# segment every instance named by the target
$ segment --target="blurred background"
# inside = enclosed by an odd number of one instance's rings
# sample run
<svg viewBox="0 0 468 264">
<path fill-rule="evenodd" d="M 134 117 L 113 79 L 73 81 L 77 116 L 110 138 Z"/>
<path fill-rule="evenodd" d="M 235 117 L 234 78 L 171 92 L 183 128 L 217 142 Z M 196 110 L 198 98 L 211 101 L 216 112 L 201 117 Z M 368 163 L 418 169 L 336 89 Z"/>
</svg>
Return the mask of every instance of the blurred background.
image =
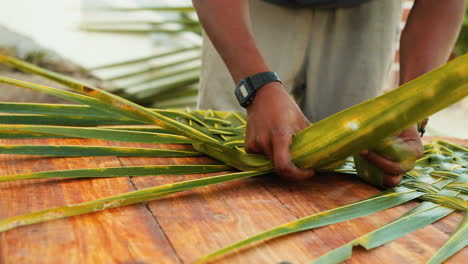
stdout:
<svg viewBox="0 0 468 264">
<path fill-rule="evenodd" d="M 18 57 L 55 71 L 66 74 L 111 91 L 143 105 L 158 108 L 195 108 L 200 66 L 201 29 L 190 0 L 46 0 L 42 1 L 26 0 L 2 1 L 0 12 L 0 53 Z M 468 98 L 430 117 L 428 128 L 428 134 L 468 139 Z M 60 99 L 19 88 L 9 87 L 1 85 L 0 101 L 33 102 L 62 102 Z M 57 87 L 58 85 L 39 77 L 19 72 L 0 66 L 0 75 Z M 462 55 L 468 51 L 468 14 L 466 14 L 462 31 L 452 56 Z M 397 50 L 390 80 L 383 90 L 388 90 L 397 86 L 399 66 Z M 412 0 L 403 0 L 401 29 L 413 4 Z"/>
</svg>

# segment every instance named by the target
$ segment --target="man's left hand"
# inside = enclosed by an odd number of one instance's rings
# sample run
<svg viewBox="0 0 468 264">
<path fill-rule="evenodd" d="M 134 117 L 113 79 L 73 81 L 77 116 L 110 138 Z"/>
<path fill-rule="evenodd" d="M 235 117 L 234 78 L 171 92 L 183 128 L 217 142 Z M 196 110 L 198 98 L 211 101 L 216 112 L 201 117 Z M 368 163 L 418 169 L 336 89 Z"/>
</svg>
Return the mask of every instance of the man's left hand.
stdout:
<svg viewBox="0 0 468 264">
<path fill-rule="evenodd" d="M 384 172 L 384 185 L 388 187 L 393 187 L 399 184 L 402 179 L 405 172 L 410 171 L 414 167 L 415 163 L 423 154 L 423 148 L 420 136 L 415 125 L 401 132 L 398 136 L 402 141 L 402 147 L 407 156 L 405 160 L 401 162 L 393 160 L 389 157 L 371 150 L 367 150 L 360 153 L 363 158 L 367 159 L 370 163 L 379 168 Z"/>
</svg>

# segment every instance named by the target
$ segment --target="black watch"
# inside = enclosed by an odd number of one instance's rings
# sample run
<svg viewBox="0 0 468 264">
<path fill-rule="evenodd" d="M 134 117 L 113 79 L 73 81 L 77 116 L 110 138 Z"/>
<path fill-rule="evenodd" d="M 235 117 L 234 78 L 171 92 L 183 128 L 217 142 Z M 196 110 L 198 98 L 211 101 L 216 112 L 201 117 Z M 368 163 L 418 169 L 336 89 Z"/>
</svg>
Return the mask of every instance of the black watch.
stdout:
<svg viewBox="0 0 468 264">
<path fill-rule="evenodd" d="M 241 80 L 236 87 L 235 92 L 236 97 L 242 107 L 246 107 L 249 106 L 255 97 L 256 91 L 263 86 L 271 82 L 281 82 L 278 76 L 275 72 L 262 72 L 246 78 Z"/>
</svg>

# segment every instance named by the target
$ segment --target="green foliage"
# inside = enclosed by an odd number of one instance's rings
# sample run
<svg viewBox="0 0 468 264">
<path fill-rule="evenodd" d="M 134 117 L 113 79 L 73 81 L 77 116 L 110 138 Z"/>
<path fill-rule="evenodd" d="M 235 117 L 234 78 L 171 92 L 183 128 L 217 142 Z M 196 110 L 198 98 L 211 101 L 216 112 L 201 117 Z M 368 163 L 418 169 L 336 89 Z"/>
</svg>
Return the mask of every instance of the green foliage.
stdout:
<svg viewBox="0 0 468 264">
<path fill-rule="evenodd" d="M 77 178 L 90 177 L 113 177 L 202 173 L 238 169 L 242 171 L 233 173 L 158 186 L 87 202 L 39 211 L 0 220 L 0 232 L 21 226 L 155 199 L 178 192 L 204 186 L 272 173 L 272 163 L 264 156 L 246 153 L 242 146 L 246 123 L 245 116 L 235 112 L 175 110 L 158 110 L 146 108 L 107 92 L 72 79 L 0 54 L 0 62 L 53 80 L 72 88 L 70 92 L 0 76 L 0 82 L 52 94 L 82 104 L 78 106 L 0 103 L 0 112 L 9 114 L 21 122 L 29 114 L 28 123 L 34 120 L 34 124 L 12 124 L 12 119 L 0 126 L 0 136 L 13 138 L 19 135 L 24 138 L 45 137 L 75 137 L 137 142 L 191 143 L 196 151 L 171 151 L 139 149 L 130 150 L 123 148 L 64 146 L 0 146 L 0 153 L 73 156 L 78 155 L 114 155 L 147 156 L 208 155 L 224 163 L 180 166 L 150 166 L 42 172 L 7 176 L 1 178 L 5 181 L 57 177 Z M 375 147 L 384 139 L 404 128 L 468 96 L 468 54 L 458 58 L 446 65 L 391 92 L 348 109 L 312 125 L 296 135 L 291 149 L 294 163 L 302 167 L 330 168 L 329 164 L 334 164 L 363 149 Z M 415 169 L 407 173 L 405 178 L 399 186 L 362 201 L 309 216 L 264 232 L 213 253 L 198 262 L 202 262 L 255 242 L 343 221 L 380 211 L 416 199 L 426 201 L 389 224 L 351 242 L 323 257 L 327 263 L 343 261 L 351 256 L 353 246 L 358 244 L 370 249 L 388 242 L 431 223 L 456 210 L 467 212 L 468 168 L 468 152 L 466 148 L 445 142 L 435 142 L 425 147 L 424 157 L 418 161 Z M 465 219 L 452 237 L 431 261 L 438 264 L 466 245 L 467 230 Z M 115 128 L 95 127 L 85 122 L 86 118 L 102 118 Z M 354 164 L 349 161 L 335 171 L 354 173 Z M 54 117 L 55 123 L 75 121 L 73 126 L 51 125 L 49 117 Z M 123 121 L 132 121 L 132 126 L 122 126 Z M 35 119 L 35 115 L 47 118 Z M 146 124 L 143 128 L 135 124 Z"/>
</svg>

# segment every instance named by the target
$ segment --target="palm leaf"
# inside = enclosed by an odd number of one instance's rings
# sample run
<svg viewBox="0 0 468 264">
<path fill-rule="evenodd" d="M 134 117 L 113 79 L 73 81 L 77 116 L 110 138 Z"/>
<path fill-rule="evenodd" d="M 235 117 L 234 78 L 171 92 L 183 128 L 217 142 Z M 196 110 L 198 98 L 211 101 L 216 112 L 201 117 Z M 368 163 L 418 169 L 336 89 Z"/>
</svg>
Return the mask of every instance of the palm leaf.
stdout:
<svg viewBox="0 0 468 264">
<path fill-rule="evenodd" d="M 181 52 L 159 56 L 148 56 L 127 61 L 113 63 L 109 65 L 99 66 L 91 69 L 95 74 L 103 79 L 111 81 L 113 87 L 113 92 L 125 98 L 143 105 L 147 106 L 155 104 L 159 107 L 190 107 L 195 105 L 192 98 L 186 98 L 177 100 L 177 102 L 173 102 L 174 97 L 168 102 L 162 103 L 158 96 L 160 92 L 177 90 L 185 85 L 198 84 L 199 78 L 199 72 L 188 73 L 172 74 L 166 78 L 157 76 L 161 69 L 165 68 L 196 59 L 193 55 L 186 53 L 182 48 Z M 155 6 L 131 8 L 110 6 L 97 9 L 105 14 L 112 14 L 112 11 L 124 12 L 131 17 L 132 13 L 154 11 L 156 16 L 161 15 L 163 20 L 137 20 L 132 18 L 115 20 L 95 21 L 81 22 L 80 29 L 84 31 L 118 34 L 145 34 L 158 35 L 165 34 L 176 35 L 180 33 L 192 32 L 201 35 L 202 29 L 192 6 Z M 135 83 L 142 87 L 146 84 L 148 88 L 146 92 L 135 92 Z M 106 76 L 106 69 L 112 69 L 107 74 L 116 71 L 125 73 L 112 76 Z M 165 61 L 174 54 L 180 55 L 175 61 L 171 59 Z M 160 14 L 160 12 L 165 12 L 170 14 L 171 18 L 165 18 L 165 14 Z M 166 61 L 166 63 L 155 65 L 151 62 L 162 62 Z M 148 77 L 152 78 L 152 81 L 145 81 Z M 197 47 L 198 51 L 201 51 L 200 47 Z M 195 56 L 199 57 L 199 53 Z M 151 91 L 159 91 L 152 93 Z"/>
<path fill-rule="evenodd" d="M 153 199 L 181 191 L 208 185 L 265 174 L 272 171 L 272 165 L 266 157 L 246 153 L 238 144 L 244 136 L 245 118 L 237 113 L 208 111 L 156 111 L 148 109 L 96 88 L 84 85 L 69 78 L 5 56 L 0 56 L 0 60 L 7 64 L 50 78 L 68 86 L 84 95 L 0 77 L 0 81 L 61 96 L 83 104 L 112 116 L 116 119 L 126 118 L 134 121 L 158 126 L 190 140 L 196 150 L 219 160 L 228 165 L 247 172 L 242 172 L 160 186 L 92 201 L 72 206 L 66 206 L 10 218 L 0 221 L 0 230 L 7 230 L 19 226 Z M 468 93 L 468 55 L 465 55 L 438 69 L 407 84 L 394 91 L 351 108 L 319 122 L 306 129 L 294 137 L 292 148 L 293 161 L 301 167 L 310 167 L 323 168 L 336 163 L 363 149 L 374 147 L 387 137 L 437 111 L 465 97 Z M 310 216 L 265 232 L 209 255 L 203 261 L 225 253 L 233 249 L 258 241 L 334 223 L 373 213 L 418 198 L 460 210 L 466 210 L 466 201 L 462 198 L 453 196 L 453 192 L 466 189 L 463 178 L 467 171 L 467 149 L 446 143 L 437 142 L 426 148 L 425 156 L 418 162 L 418 168 L 408 173 L 402 185 L 366 200 Z M 345 164 L 339 171 L 352 172 L 351 165 Z M 439 190 L 451 188 L 449 193 Z M 139 132 L 133 131 L 115 130 L 122 132 Z"/>
<path fill-rule="evenodd" d="M 191 47 L 176 49 L 172 49 L 167 51 L 161 52 L 147 56 L 142 57 L 115 63 L 107 64 L 94 67 L 89 69 L 90 70 L 96 70 L 112 68 L 114 67 L 127 65 L 139 63 L 149 61 L 155 59 L 161 58 L 167 56 L 177 54 L 179 54 L 183 52 L 195 50 L 199 50 L 201 48 L 197 46 L 193 46 Z"/>
<path fill-rule="evenodd" d="M 103 198 L 88 202 L 72 205 L 63 206 L 31 213 L 0 220 L 0 232 L 21 226 L 56 219 L 93 212 L 115 207 L 127 205 L 162 197 L 174 193 L 199 187 L 236 180 L 266 174 L 263 172 L 254 171 L 252 172 L 241 172 L 212 177 L 204 179 L 199 179 L 164 185 L 117 195 Z"/>
<path fill-rule="evenodd" d="M 143 107 L 124 99 L 110 93 L 94 87 L 88 86 L 67 77 L 38 67 L 33 65 L 4 55 L 0 55 L 0 62 L 2 62 L 28 72 L 34 73 L 56 81 L 65 85 L 79 92 L 92 97 L 85 96 L 48 87 L 15 80 L 4 77 L 0 77 L 0 82 L 6 83 L 53 94 L 70 100 L 88 105 L 107 112 L 113 112 L 142 122 L 159 125 L 177 133 L 188 137 L 194 140 L 207 141 L 214 141 L 212 138 L 190 127 L 165 116 L 151 111 Z"/>
<path fill-rule="evenodd" d="M 48 117 L 52 121 L 69 123 L 80 119 L 88 121 L 99 120 L 95 125 L 113 125 L 117 129 L 116 125 L 127 125 L 122 128 L 142 130 L 145 128 L 143 127 L 129 126 L 127 124 L 131 125 L 136 124 L 144 125 L 144 123 L 127 119 L 115 117 L 115 115 L 97 110 L 86 105 L 49 104 L 37 103 L 4 103 L 0 102 L 0 112 L 8 113 L 8 115 L 0 115 L 0 123 L 6 124 L 15 123 L 19 123 L 26 118 L 26 122 L 35 118 L 46 121 Z M 173 119 L 184 118 L 193 120 L 199 123 L 203 123 L 203 121 L 181 110 L 157 109 L 149 109 L 149 110 Z M 145 126 L 155 132 L 171 133 L 170 131 L 156 126 Z M 41 123 L 37 120 L 36 124 L 47 124 L 47 122 Z"/>
<path fill-rule="evenodd" d="M 321 264 L 325 263 L 330 264 L 343 262 L 351 258 L 353 246 L 362 246 L 366 249 L 369 250 L 387 243 L 416 230 L 424 227 L 442 218 L 455 211 L 455 209 L 428 202 L 424 202 L 404 215 L 389 224 L 382 227 L 360 237 L 340 247 L 313 261 L 312 264 Z"/>
<path fill-rule="evenodd" d="M 62 136 L 80 138 L 99 139 L 113 141 L 149 143 L 191 143 L 187 138 L 181 136 L 164 133 L 145 132 L 122 130 L 103 128 L 72 127 L 68 126 L 55 126 L 33 125 L 2 125 L 0 128 L 0 132 L 6 133 L 7 132 L 14 134 L 18 132 L 25 132 L 45 134 Z"/>
<path fill-rule="evenodd" d="M 385 192 L 376 196 L 365 200 L 310 216 L 285 224 L 263 232 L 256 235 L 230 245 L 203 257 L 194 263 L 203 263 L 217 257 L 239 249 L 248 245 L 269 239 L 278 237 L 293 233 L 341 222 L 377 212 L 386 209 L 390 208 L 414 199 L 422 195 L 424 193 L 405 188 L 397 188 Z"/>
<path fill-rule="evenodd" d="M 25 88 L 54 95 L 74 102 L 81 103 L 88 105 L 103 111 L 112 113 L 108 106 L 100 101 L 88 96 L 79 94 L 72 92 L 66 91 L 59 89 L 37 84 L 22 81 L 0 76 L 0 83 L 3 83 Z M 136 119 L 135 117 L 123 111 L 119 111 L 116 117 L 126 117 L 132 119 Z M 3 56 L 0 53 L 0 62 Z M 30 66 L 37 67 L 32 65 L 27 65 Z M 10 58 L 14 60 L 16 59 Z"/>
<path fill-rule="evenodd" d="M 214 258 L 262 241 L 290 234 L 352 219 L 389 208 L 417 198 L 429 201 L 417 207 L 392 223 L 354 240 L 318 259 L 316 263 L 339 263 L 351 257 L 353 245 L 362 245 L 368 250 L 386 243 L 417 229 L 421 228 L 435 221 L 456 210 L 468 210 L 468 205 L 466 201 L 467 196 L 457 197 L 462 191 L 455 191 L 450 189 L 464 187 L 468 180 L 468 160 L 464 160 L 458 169 L 454 169 L 452 161 L 457 157 L 457 152 L 466 153 L 463 149 L 457 146 L 450 145 L 450 150 L 454 155 L 442 157 L 437 156 L 441 154 L 428 155 L 418 161 L 418 165 L 410 174 L 416 175 L 417 182 L 411 177 L 406 179 L 397 187 L 386 191 L 378 195 L 362 201 L 323 212 L 294 221 L 271 229 L 225 247 L 201 258 L 195 263 L 203 263 Z M 453 177 L 444 177 L 444 171 L 451 173 Z M 445 186 L 450 188 L 444 190 Z M 432 194 L 437 191 L 437 195 Z"/>
<path fill-rule="evenodd" d="M 468 245 L 468 213 L 465 212 L 463 220 L 447 242 L 444 245 L 426 264 L 434 264 L 443 262 L 451 256 Z"/>
<path fill-rule="evenodd" d="M 119 167 L 91 169 L 82 169 L 59 171 L 51 171 L 30 173 L 4 176 L 0 177 L 0 182 L 20 180 L 42 179 L 49 178 L 83 178 L 106 177 L 117 177 L 140 176 L 171 175 L 195 174 L 224 171 L 230 169 L 230 167 L 225 165 L 211 164 L 205 165 L 164 165 L 142 166 Z"/>
<path fill-rule="evenodd" d="M 196 83 L 199 79 L 200 71 L 199 66 L 195 66 L 183 70 L 174 75 L 166 77 L 159 78 L 153 81 L 150 80 L 146 82 L 133 86 L 129 85 L 130 87 L 125 89 L 125 93 L 126 92 L 133 95 L 132 96 L 138 100 L 148 101 L 152 102 L 156 99 L 158 95 L 171 90 L 190 85 Z"/>
<path fill-rule="evenodd" d="M 88 106 L 79 105 L 59 104 L 30 103 L 20 103 L 0 102 L 0 112 L 19 114 L 49 115 L 53 115 L 57 116 L 61 115 L 66 116 L 94 117 L 102 118 L 105 117 L 112 118 L 116 115 L 105 112 L 97 110 Z"/>
<path fill-rule="evenodd" d="M 128 78 L 138 76 L 151 74 L 152 75 L 156 75 L 156 79 L 161 77 L 156 74 L 161 74 L 160 72 L 165 69 L 167 69 L 179 65 L 194 61 L 200 59 L 200 55 L 198 53 L 196 54 L 172 60 L 163 64 L 152 66 L 145 66 L 141 69 L 136 70 L 132 71 L 127 71 L 123 74 L 113 76 L 103 79 L 106 81 L 114 81 Z M 169 74 L 173 74 L 173 72 L 169 72 Z M 146 81 L 144 80 L 139 82 Z"/>
<path fill-rule="evenodd" d="M 31 155 L 54 156 L 66 157 L 89 156 L 114 156 L 137 157 L 193 157 L 203 155 L 200 153 L 195 151 L 185 150 L 152 149 L 147 148 L 113 147 L 91 146 L 61 146 L 39 145 L 2 145 L 0 148 L 0 154 L 10 154 Z"/>
<path fill-rule="evenodd" d="M 140 122 L 136 121 L 126 118 L 109 118 L 73 116 L 66 116 L 62 115 L 58 116 L 50 115 L 18 115 L 12 114 L 10 115 L 0 115 L 0 124 L 23 124 L 40 125 L 38 124 L 47 125 L 79 126 L 118 125 L 132 125 L 143 124 Z"/>
</svg>

